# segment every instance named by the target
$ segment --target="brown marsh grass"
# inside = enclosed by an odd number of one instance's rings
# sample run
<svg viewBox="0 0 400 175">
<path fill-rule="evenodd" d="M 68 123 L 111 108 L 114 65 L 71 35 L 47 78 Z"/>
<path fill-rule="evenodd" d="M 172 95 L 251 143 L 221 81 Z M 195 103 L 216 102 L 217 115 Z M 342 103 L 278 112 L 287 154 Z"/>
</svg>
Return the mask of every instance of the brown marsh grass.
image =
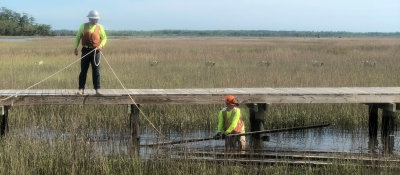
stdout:
<svg viewBox="0 0 400 175">
<path fill-rule="evenodd" d="M 103 89 L 122 88 L 104 60 L 108 61 L 126 88 L 210 88 L 243 87 L 370 87 L 399 86 L 400 54 L 400 40 L 387 38 L 269 38 L 206 38 L 122 39 L 109 40 L 103 51 L 104 56 L 101 62 L 101 84 Z M 361 166 L 329 166 L 322 168 L 275 166 L 250 168 L 237 165 L 223 165 L 204 163 L 177 162 L 172 160 L 158 161 L 154 160 L 144 161 L 133 155 L 104 156 L 93 158 L 87 139 L 87 132 L 94 131 L 121 134 L 129 130 L 126 106 L 104 106 L 100 105 L 86 106 L 35 106 L 15 107 L 11 109 L 9 123 L 12 134 L 2 139 L 0 149 L 0 174 L 188 174 L 229 174 L 233 173 L 244 174 L 252 173 L 267 174 L 337 174 L 356 174 L 373 173 L 377 171 Z M 42 80 L 80 58 L 73 55 L 73 38 L 59 37 L 22 42 L 0 42 L 0 72 L 1 78 L 0 89 L 24 89 Z M 367 128 L 367 106 L 359 104 L 273 104 L 265 122 L 266 129 L 321 123 L 326 122 L 343 129 Z M 222 105 L 142 105 L 143 112 L 159 130 L 174 130 L 182 132 L 202 129 L 214 131 L 217 122 L 216 113 L 223 106 Z M 79 61 L 67 69 L 32 89 L 77 89 L 79 69 Z M 60 134 L 44 140 L 37 137 L 35 133 L 44 129 L 56 133 L 68 133 L 74 137 L 61 138 Z M 377 62 L 376 67 L 365 68 L 363 64 L 366 60 Z M 147 121 L 142 118 L 142 128 L 152 130 Z M 91 73 L 88 72 L 87 89 L 93 88 L 91 84 Z M 323 67 L 313 67 L 312 61 L 324 62 Z M 272 63 L 268 68 L 259 65 L 262 60 Z M 212 61 L 216 63 L 213 67 L 206 67 L 204 61 Z M 149 61 L 158 60 L 158 66 L 149 66 Z M 248 119 L 247 110 L 244 106 L 244 120 Z M 43 65 L 33 64 L 43 60 Z M 385 169 L 390 173 L 392 169 Z"/>
</svg>

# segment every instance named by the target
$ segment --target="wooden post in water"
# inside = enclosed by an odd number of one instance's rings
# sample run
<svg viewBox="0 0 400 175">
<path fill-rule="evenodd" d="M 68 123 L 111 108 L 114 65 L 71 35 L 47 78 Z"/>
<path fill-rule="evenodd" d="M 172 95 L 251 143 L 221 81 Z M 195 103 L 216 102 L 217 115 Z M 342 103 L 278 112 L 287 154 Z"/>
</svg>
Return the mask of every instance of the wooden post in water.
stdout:
<svg viewBox="0 0 400 175">
<path fill-rule="evenodd" d="M 393 135 L 394 131 L 395 118 L 396 104 L 386 104 L 384 108 L 383 107 L 382 118 L 382 129 L 381 133 L 382 137 L 387 137 L 391 135 Z"/>
<path fill-rule="evenodd" d="M 379 108 L 371 104 L 371 105 L 368 106 L 369 120 L 369 137 L 372 138 L 377 138 L 378 119 L 378 112 Z"/>
<path fill-rule="evenodd" d="M 382 117 L 382 125 L 381 138 L 383 146 L 383 153 L 387 154 L 391 154 L 393 152 L 394 144 L 394 134 L 395 118 L 396 104 L 388 104 L 383 108 Z"/>
<path fill-rule="evenodd" d="M 135 148 L 137 153 L 139 153 L 140 145 L 140 125 L 139 120 L 140 122 L 139 114 L 140 116 L 140 109 L 139 111 L 140 105 L 141 104 L 134 105 L 136 104 L 132 104 L 131 106 L 130 104 L 130 123 L 131 139 Z"/>
<path fill-rule="evenodd" d="M 257 104 L 247 104 L 245 105 L 249 108 L 250 116 L 249 114 L 250 124 L 250 132 L 261 131 L 265 130 L 264 129 L 265 113 L 268 109 L 269 105 L 264 103 L 259 103 Z M 262 134 L 252 134 L 250 139 L 250 145 L 251 149 L 262 149 L 263 147 L 263 145 Z"/>
<path fill-rule="evenodd" d="M 8 111 L 10 107 L 11 106 L 0 106 L 1 109 L 0 110 L 1 113 L 0 114 L 2 121 L 1 120 L 0 130 L 0 134 L 1 136 L 5 136 L 6 133 L 8 133 Z"/>
</svg>

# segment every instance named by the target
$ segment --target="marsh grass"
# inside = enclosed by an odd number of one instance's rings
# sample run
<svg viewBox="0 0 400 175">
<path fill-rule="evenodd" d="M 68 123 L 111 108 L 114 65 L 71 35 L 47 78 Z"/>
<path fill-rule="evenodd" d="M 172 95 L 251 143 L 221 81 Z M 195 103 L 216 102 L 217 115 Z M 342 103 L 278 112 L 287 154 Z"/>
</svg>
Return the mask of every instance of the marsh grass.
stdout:
<svg viewBox="0 0 400 175">
<path fill-rule="evenodd" d="M 203 39 L 139 40 L 122 38 L 118 40 L 110 40 L 104 49 L 101 67 L 101 84 L 104 89 L 122 88 L 106 63 L 106 58 L 126 88 L 216 88 L 239 87 L 372 87 L 399 86 L 400 54 L 400 39 L 362 38 L 339 39 L 295 38 L 255 38 L 234 40 L 217 38 Z M 345 162 L 336 162 L 332 165 L 319 168 L 305 167 L 291 167 L 283 165 L 265 166 L 253 166 L 229 165 L 200 162 L 177 161 L 168 159 L 144 161 L 134 155 L 126 155 L 120 154 L 103 156 L 94 154 L 88 141 L 89 135 L 101 137 L 105 135 L 114 134 L 125 136 L 129 133 L 129 118 L 126 105 L 69 105 L 61 106 L 17 106 L 10 110 L 9 120 L 10 134 L 0 141 L 0 174 L 194 174 L 356 174 L 375 174 L 377 170 L 358 165 L 339 166 Z M 73 55 L 73 39 L 61 37 L 22 42 L 0 42 L 0 72 L 1 78 L 0 89 L 24 89 L 46 78 L 79 58 Z M 360 104 L 272 104 L 264 124 L 266 129 L 324 123 L 330 123 L 335 127 L 349 130 L 367 127 L 368 107 Z M 206 130 L 215 131 L 218 111 L 224 104 L 217 105 L 142 105 L 141 125 L 143 130 L 154 130 L 144 118 L 148 118 L 159 130 L 164 132 L 172 130 L 182 133 L 192 130 Z M 79 62 L 35 87 L 32 89 L 76 89 L 78 84 Z M 376 68 L 364 68 L 363 63 L 367 60 L 377 62 Z M 93 89 L 90 68 L 86 85 L 88 89 Z M 248 121 L 248 109 L 242 104 L 244 121 Z M 260 61 L 267 61 L 273 63 L 268 67 L 258 66 Z M 323 67 L 312 67 L 312 61 L 324 62 Z M 213 67 L 206 67 L 204 61 L 212 61 L 216 63 Z M 148 66 L 151 60 L 159 61 L 157 66 Z M 37 132 L 43 134 L 44 138 L 37 138 Z M 33 63 L 43 60 L 43 65 L 37 65 Z M 384 172 L 393 173 L 388 167 Z"/>
</svg>

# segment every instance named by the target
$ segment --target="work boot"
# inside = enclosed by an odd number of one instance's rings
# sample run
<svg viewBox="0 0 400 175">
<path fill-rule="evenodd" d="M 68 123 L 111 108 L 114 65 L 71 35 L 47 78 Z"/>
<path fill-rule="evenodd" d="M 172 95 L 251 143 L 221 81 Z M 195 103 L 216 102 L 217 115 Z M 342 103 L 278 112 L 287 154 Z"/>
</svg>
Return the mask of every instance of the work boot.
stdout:
<svg viewBox="0 0 400 175">
<path fill-rule="evenodd" d="M 96 95 L 103 95 L 103 94 L 100 89 L 96 89 Z"/>
<path fill-rule="evenodd" d="M 83 95 L 84 94 L 84 90 L 83 89 L 79 89 L 77 93 L 77 95 Z"/>
</svg>

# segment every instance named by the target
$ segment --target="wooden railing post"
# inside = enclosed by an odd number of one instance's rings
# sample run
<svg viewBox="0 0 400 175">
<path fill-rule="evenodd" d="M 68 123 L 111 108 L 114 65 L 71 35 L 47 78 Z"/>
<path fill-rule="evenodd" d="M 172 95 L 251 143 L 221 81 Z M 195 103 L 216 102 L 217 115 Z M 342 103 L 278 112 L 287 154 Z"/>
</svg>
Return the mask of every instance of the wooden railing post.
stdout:
<svg viewBox="0 0 400 175">
<path fill-rule="evenodd" d="M 131 139 L 135 148 L 137 153 L 139 153 L 140 145 L 140 119 L 139 114 L 140 116 L 140 109 L 139 111 L 140 105 L 141 104 L 134 105 L 136 104 L 132 104 L 128 107 L 130 108 L 129 113 L 130 111 L 130 125 Z"/>
<path fill-rule="evenodd" d="M 372 138 L 377 138 L 378 119 L 378 110 L 380 109 L 372 104 L 368 106 L 369 122 L 369 137 Z"/>
<path fill-rule="evenodd" d="M 381 130 L 382 137 L 385 137 L 393 135 L 394 132 L 395 118 L 396 104 L 387 104 L 383 107 L 382 118 L 382 132 Z"/>
<path fill-rule="evenodd" d="M 0 115 L 2 120 L 1 121 L 0 130 L 0 134 L 1 136 L 5 136 L 6 133 L 8 133 L 8 113 L 9 113 L 8 111 L 10 107 L 11 106 L 0 106 L 1 110 L 0 108 Z"/>
<path fill-rule="evenodd" d="M 246 104 L 246 105 L 249 109 L 249 113 L 250 113 L 249 117 L 250 123 L 250 132 L 261 131 L 265 130 L 264 129 L 265 113 L 268 109 L 268 104 L 262 103 L 259 103 L 255 104 Z M 262 138 L 263 134 L 252 134 L 250 137 L 250 145 L 251 149 L 262 149 L 263 147 L 263 140 Z"/>
</svg>

